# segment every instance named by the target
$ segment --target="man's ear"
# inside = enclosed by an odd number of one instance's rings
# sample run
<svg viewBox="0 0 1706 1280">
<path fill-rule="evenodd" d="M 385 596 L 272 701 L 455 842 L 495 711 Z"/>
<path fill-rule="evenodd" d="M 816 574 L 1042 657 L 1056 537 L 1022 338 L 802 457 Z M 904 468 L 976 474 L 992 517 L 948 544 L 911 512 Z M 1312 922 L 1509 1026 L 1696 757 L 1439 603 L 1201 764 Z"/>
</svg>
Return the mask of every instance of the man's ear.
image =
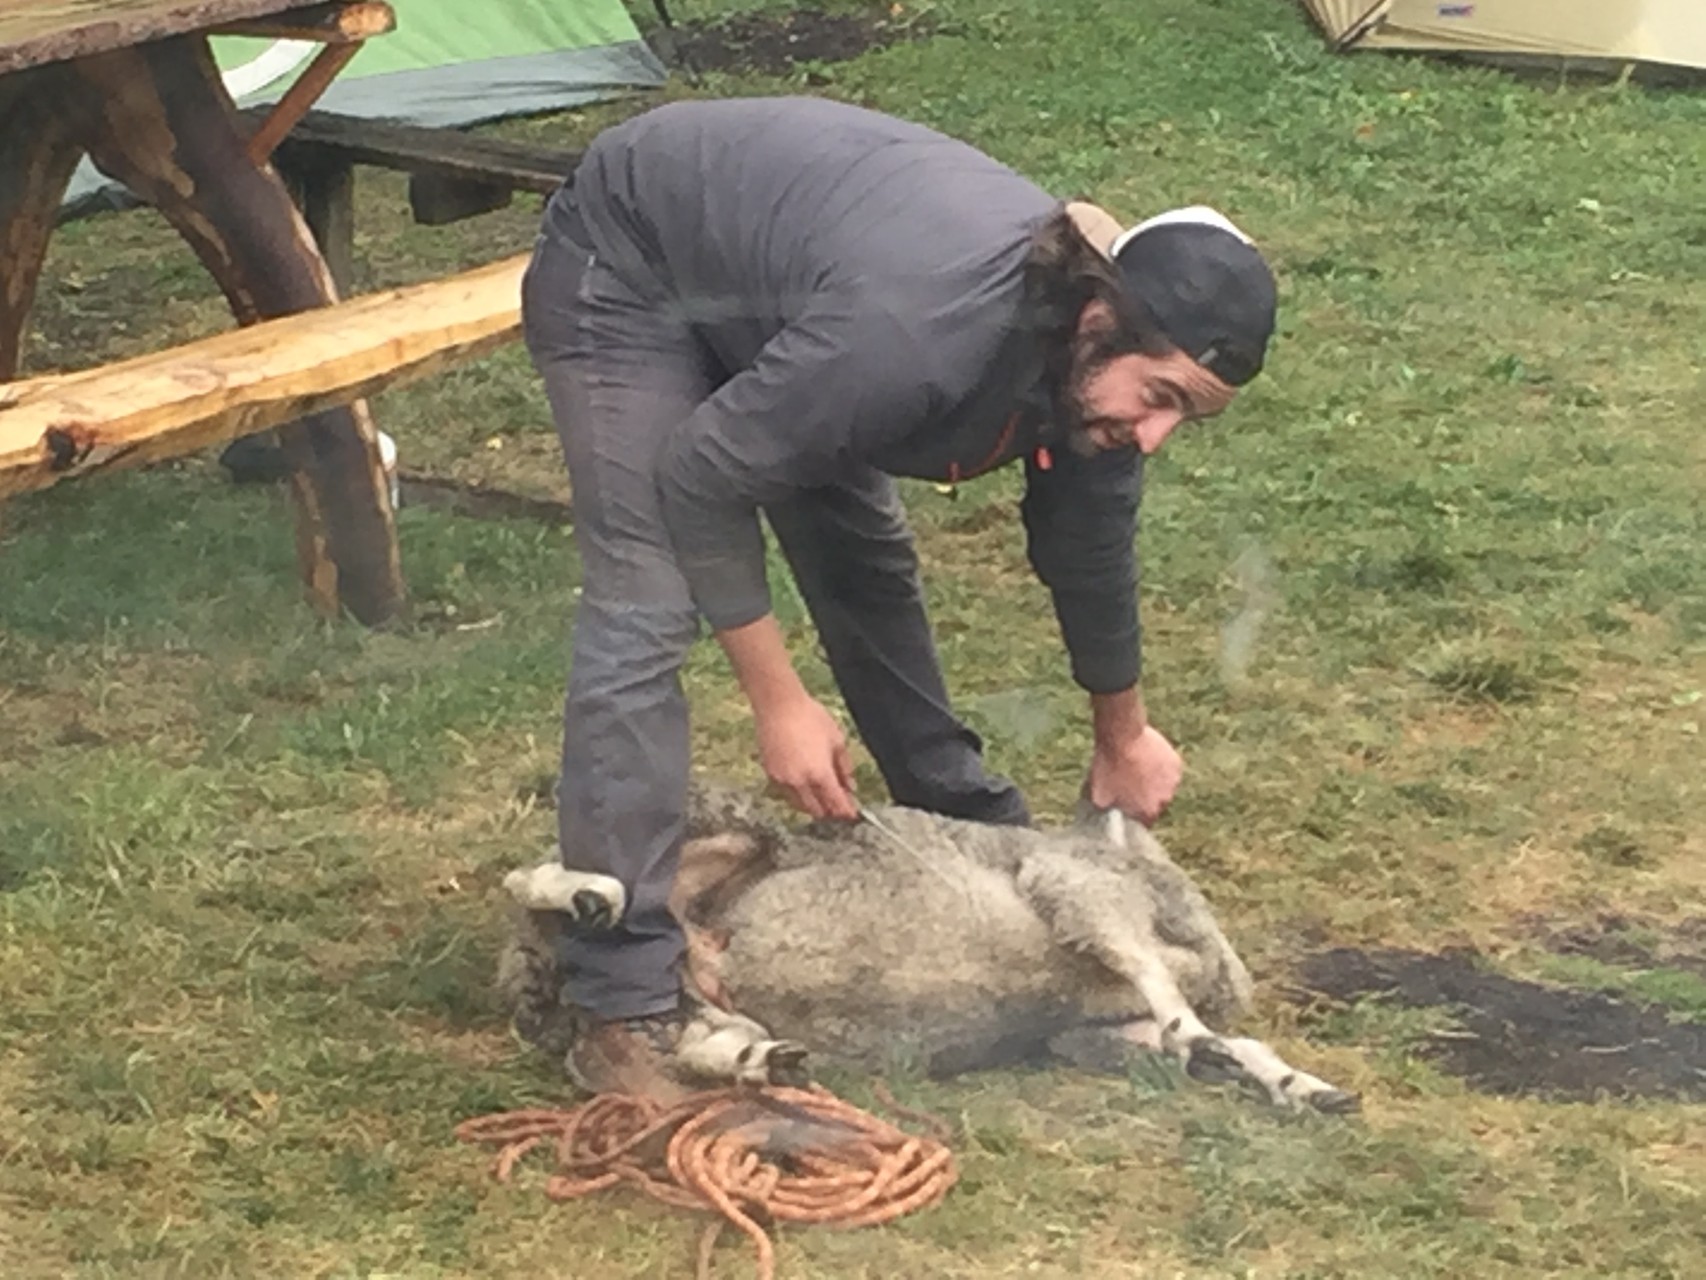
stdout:
<svg viewBox="0 0 1706 1280">
<path fill-rule="evenodd" d="M 1086 303 L 1081 311 L 1076 328 L 1076 336 L 1083 337 L 1093 333 L 1105 333 L 1113 330 L 1117 324 L 1117 318 L 1111 305 L 1100 299 L 1092 299 Z"/>
</svg>

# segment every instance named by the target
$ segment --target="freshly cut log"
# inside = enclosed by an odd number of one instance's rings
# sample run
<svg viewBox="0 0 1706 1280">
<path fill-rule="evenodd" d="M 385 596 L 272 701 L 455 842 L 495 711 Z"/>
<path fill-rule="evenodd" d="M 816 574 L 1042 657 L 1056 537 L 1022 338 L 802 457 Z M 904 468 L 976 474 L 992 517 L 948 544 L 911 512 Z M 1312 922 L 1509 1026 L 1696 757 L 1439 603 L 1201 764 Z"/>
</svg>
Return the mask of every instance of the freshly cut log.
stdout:
<svg viewBox="0 0 1706 1280">
<path fill-rule="evenodd" d="M 0 384 L 0 497 L 47 487 L 67 478 L 178 456 L 423 377 L 496 348 L 520 335 L 520 281 L 529 256 L 524 254 L 444 279 L 379 293 L 249 326 L 182 346 L 87 371 Z"/>
</svg>

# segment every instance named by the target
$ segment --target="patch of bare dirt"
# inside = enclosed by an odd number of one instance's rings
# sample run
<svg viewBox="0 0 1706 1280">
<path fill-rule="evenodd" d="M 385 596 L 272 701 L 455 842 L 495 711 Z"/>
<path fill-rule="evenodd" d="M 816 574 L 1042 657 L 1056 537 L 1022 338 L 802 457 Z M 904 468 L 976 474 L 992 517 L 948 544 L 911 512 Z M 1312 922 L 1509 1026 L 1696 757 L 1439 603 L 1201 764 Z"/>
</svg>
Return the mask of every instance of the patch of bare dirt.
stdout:
<svg viewBox="0 0 1706 1280">
<path fill-rule="evenodd" d="M 0 678 L 0 722 L 6 726 L 0 737 L 0 762 L 30 760 L 48 748 L 90 748 L 148 743 L 162 751 L 189 752 L 198 749 L 201 740 L 190 728 L 194 718 L 188 711 L 196 702 L 194 682 L 202 660 L 192 655 L 156 655 L 101 658 L 103 678 L 98 689 L 86 666 L 61 668 L 45 681 L 10 681 Z"/>
<path fill-rule="evenodd" d="M 750 13 L 710 22 L 678 24 L 661 38 L 652 37 L 662 51 L 672 51 L 675 59 L 690 70 L 788 75 L 802 64 L 844 61 L 927 34 L 922 24 L 902 10 L 885 15 L 833 13 L 804 9 L 783 13 Z"/>
<path fill-rule="evenodd" d="M 1583 956 L 1611 965 L 1645 969 L 1661 967 L 1706 977 L 1706 919 L 1687 920 L 1671 928 L 1645 924 L 1610 912 L 1589 923 L 1556 925 L 1536 921 L 1534 931 L 1549 949 L 1560 954 Z"/>
<path fill-rule="evenodd" d="M 1308 991 L 1345 1003 L 1377 997 L 1410 1008 L 1449 1008 L 1459 1020 L 1461 1032 L 1429 1039 L 1418 1052 L 1438 1066 L 1493 1094 L 1565 1100 L 1627 1099 L 1643 1097 L 1706 1100 L 1706 1025 L 1672 1021 L 1662 1010 L 1611 997 L 1504 977 L 1479 968 L 1471 951 L 1437 953 L 1339 948 L 1309 956 L 1300 968 L 1300 982 Z"/>
<path fill-rule="evenodd" d="M 526 519 L 552 525 L 568 525 L 573 523 L 572 507 L 567 502 L 520 493 L 485 484 L 453 478 L 404 473 L 400 480 L 400 494 L 404 505 L 442 510 L 461 516 L 486 519 Z"/>
</svg>

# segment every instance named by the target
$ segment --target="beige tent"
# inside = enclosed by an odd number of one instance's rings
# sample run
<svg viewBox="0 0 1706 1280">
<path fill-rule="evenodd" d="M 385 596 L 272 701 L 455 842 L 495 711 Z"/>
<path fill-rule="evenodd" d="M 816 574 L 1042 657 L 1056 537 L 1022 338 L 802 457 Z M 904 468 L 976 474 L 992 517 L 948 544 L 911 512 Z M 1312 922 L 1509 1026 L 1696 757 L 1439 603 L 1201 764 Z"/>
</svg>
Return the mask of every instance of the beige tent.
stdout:
<svg viewBox="0 0 1706 1280">
<path fill-rule="evenodd" d="M 1473 3 L 1439 0 L 1303 0 L 1338 49 L 1371 48 L 1426 50 L 1478 55 L 1559 58 L 1612 65 L 1643 63 L 1706 68 L 1706 0 L 1479 0 Z"/>
</svg>

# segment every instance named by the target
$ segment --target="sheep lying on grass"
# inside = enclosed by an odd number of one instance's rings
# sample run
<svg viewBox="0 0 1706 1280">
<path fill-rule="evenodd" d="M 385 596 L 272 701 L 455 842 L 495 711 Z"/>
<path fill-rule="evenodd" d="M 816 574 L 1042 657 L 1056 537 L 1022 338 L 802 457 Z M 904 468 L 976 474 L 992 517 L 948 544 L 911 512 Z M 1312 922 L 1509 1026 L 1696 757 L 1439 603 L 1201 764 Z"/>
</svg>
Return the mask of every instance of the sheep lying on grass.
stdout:
<svg viewBox="0 0 1706 1280">
<path fill-rule="evenodd" d="M 1114 814 L 1087 815 L 1070 831 L 971 824 L 903 808 L 878 809 L 856 824 L 817 824 L 795 832 L 765 820 L 741 796 L 705 790 L 696 799 L 671 906 L 688 934 L 687 986 L 693 1014 L 677 1055 L 680 1075 L 705 1081 L 796 1082 L 804 1073 L 806 1050 L 836 1063 L 879 1069 L 905 1058 L 943 1075 L 1025 1059 L 1051 1049 L 1117 1066 L 1146 1051 L 1172 1055 L 1193 1078 L 1246 1083 L 1275 1104 L 1333 1113 L 1355 1111 L 1357 1098 L 1290 1066 L 1264 1043 L 1211 1031 L 1245 1011 L 1251 992 L 1247 971 L 1221 932 L 1203 896 L 1147 830 Z M 559 1054 L 574 1036 L 576 1011 L 563 1000 L 557 941 L 562 930 L 608 928 L 624 910 L 623 886 L 607 877 L 570 872 L 554 861 L 507 876 L 516 927 L 501 964 L 500 987 L 523 1035 Z"/>
</svg>

